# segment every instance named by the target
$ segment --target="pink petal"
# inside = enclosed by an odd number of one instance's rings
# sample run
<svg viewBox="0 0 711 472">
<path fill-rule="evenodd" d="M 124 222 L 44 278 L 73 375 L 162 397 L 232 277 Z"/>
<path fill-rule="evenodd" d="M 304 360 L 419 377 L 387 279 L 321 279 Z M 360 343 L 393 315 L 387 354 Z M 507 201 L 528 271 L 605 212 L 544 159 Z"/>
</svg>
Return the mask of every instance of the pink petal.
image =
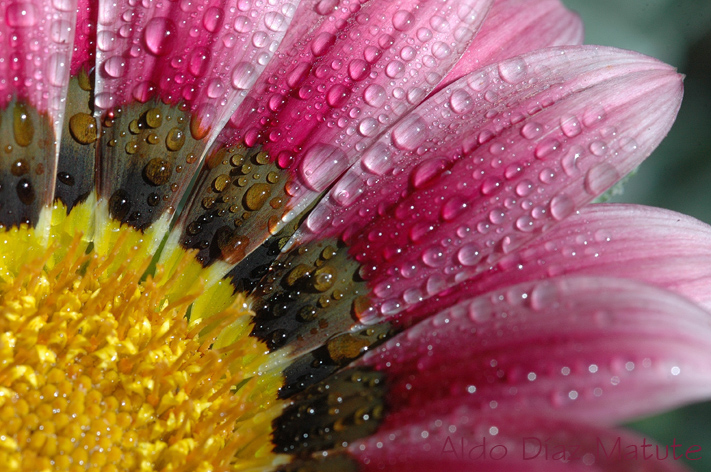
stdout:
<svg viewBox="0 0 711 472">
<path fill-rule="evenodd" d="M 74 24 L 76 13 L 76 3 L 72 0 L 59 1 L 59 6 L 49 0 L 34 0 L 26 2 L 14 2 L 4 1 L 0 3 L 0 16 L 5 22 L 0 32 L 0 42 L 3 46 L 0 50 L 0 108 L 5 108 L 15 97 L 25 101 L 40 112 L 49 112 L 53 118 L 61 118 L 63 108 L 62 99 L 66 90 L 69 74 L 71 49 L 74 36 Z"/>
<path fill-rule="evenodd" d="M 101 4 L 98 17 L 96 106 L 102 110 L 136 101 L 143 103 L 157 95 L 167 104 L 185 103 L 212 132 L 214 138 L 227 121 L 269 61 L 274 50 L 283 37 L 296 8 L 295 2 L 288 0 L 255 3 L 243 2 L 236 6 L 221 0 L 203 0 L 199 2 L 151 2 L 147 8 L 139 2 L 106 2 Z"/>
<path fill-rule="evenodd" d="M 544 50 L 487 68 L 451 85 L 395 126 L 389 136 L 374 145 L 378 156 L 390 157 L 397 163 L 398 175 L 373 176 L 369 200 L 338 200 L 343 188 L 337 183 L 329 197 L 331 207 L 322 212 L 317 208 L 307 220 L 307 228 L 325 230 L 328 223 L 352 223 L 345 236 L 351 247 L 351 254 L 364 268 L 362 274 L 374 288 L 381 314 L 371 310 L 363 320 L 392 315 L 408 305 L 401 300 L 406 289 L 420 290 L 415 299 L 428 297 L 480 271 L 549 228 L 603 192 L 650 154 L 667 132 L 677 112 L 682 95 L 680 77 L 672 68 L 649 58 L 605 48 L 579 47 Z M 450 97 L 458 93 L 481 98 L 461 114 L 450 112 Z M 352 217 L 330 217 L 331 208 L 337 205 L 349 208 Z M 501 76 L 526 85 L 506 87 Z M 366 180 L 366 169 L 359 169 L 356 181 Z M 419 156 L 423 151 L 434 157 L 424 163 Z M 360 225 L 371 213 L 374 217 L 366 228 Z M 451 133 L 433 132 L 438 127 L 446 127 Z M 492 106 L 482 106 L 488 98 Z M 367 153 L 362 162 L 368 167 Z"/>
<path fill-rule="evenodd" d="M 0 207 L 0 222 L 5 228 L 24 223 L 41 226 L 40 233 L 48 231 L 49 221 L 40 222 L 40 211 L 52 204 L 59 138 L 64 116 L 65 97 L 69 80 L 71 48 L 73 43 L 76 2 L 72 0 L 32 0 L 24 2 L 0 1 L 0 18 L 4 22 L 0 33 L 0 146 L 5 152 L 0 180 L 0 185 L 4 190 Z"/>
<path fill-rule="evenodd" d="M 693 460 L 701 457 L 700 446 L 689 444 L 655 444 L 652 440 L 621 430 L 612 430 L 551 419 L 540 415 L 493 414 L 462 407 L 445 414 L 414 419 L 405 426 L 393 429 L 383 428 L 372 436 L 351 444 L 347 449 L 359 463 L 361 472 L 381 470 L 411 472 L 429 472 L 434 470 L 461 471 L 483 470 L 497 472 L 546 472 L 601 471 L 678 472 L 687 470 L 679 459 L 686 457 Z"/>
<path fill-rule="evenodd" d="M 401 318 L 407 323 L 425 318 L 468 297 L 519 283 L 567 274 L 616 277 L 637 280 L 676 292 L 695 301 L 707 309 L 711 309 L 711 294 L 708 289 L 711 284 L 711 227 L 685 215 L 661 209 L 634 205 L 600 204 L 585 207 L 524 248 L 502 259 L 490 269 L 422 304 L 416 305 Z"/>
<path fill-rule="evenodd" d="M 83 66 L 87 71 L 94 67 L 96 51 L 96 24 L 98 12 L 98 0 L 78 0 L 77 10 L 75 40 L 74 47 L 71 58 L 71 75 L 75 77 Z"/>
<path fill-rule="evenodd" d="M 443 414 L 460 405 L 485 411 L 523 412 L 533 411 L 550 416 L 609 424 L 707 397 L 711 392 L 711 315 L 678 295 L 650 286 L 622 279 L 578 277 L 567 277 L 521 284 L 460 303 L 409 329 L 363 357 L 357 364 L 370 366 L 387 374 L 389 404 L 392 410 L 387 423 L 395 425 L 408 424 L 426 403 L 431 414 Z"/>
<path fill-rule="evenodd" d="M 180 241 L 186 247 L 201 249 L 200 260 L 206 265 L 218 258 L 228 263 L 212 269 L 222 275 L 309 206 L 357 157 L 389 125 L 419 103 L 452 67 L 479 27 L 492 0 L 447 1 L 438 2 L 371 2 L 348 9 L 340 8 L 332 12 L 335 2 L 306 3 L 295 15 L 308 26 L 299 27 L 303 37 L 288 36 L 294 43 L 285 45 L 233 118 L 232 129 L 226 129 L 209 152 L 208 164 L 202 170 L 186 211 L 182 215 L 166 247 L 169 254 Z M 214 195 L 214 183 L 232 170 L 224 155 L 236 152 L 250 155 L 260 151 L 268 158 L 263 176 L 272 170 L 280 182 L 270 193 L 270 203 L 247 209 L 237 231 L 231 209 L 224 218 L 214 218 L 215 210 L 203 208 L 202 202 Z M 221 194 L 234 202 L 244 201 L 246 188 L 235 185 Z M 240 139 L 252 148 L 242 149 Z M 216 248 L 207 251 L 211 241 Z M 187 230 L 192 225 L 198 232 Z"/>
<path fill-rule="evenodd" d="M 472 71 L 492 63 L 500 61 L 535 50 L 553 46 L 580 45 L 583 41 L 583 23 L 578 15 L 568 10 L 557 0 L 497 0 L 471 47 L 465 53 L 449 74 L 443 79 L 442 85 L 448 84 Z"/>
</svg>

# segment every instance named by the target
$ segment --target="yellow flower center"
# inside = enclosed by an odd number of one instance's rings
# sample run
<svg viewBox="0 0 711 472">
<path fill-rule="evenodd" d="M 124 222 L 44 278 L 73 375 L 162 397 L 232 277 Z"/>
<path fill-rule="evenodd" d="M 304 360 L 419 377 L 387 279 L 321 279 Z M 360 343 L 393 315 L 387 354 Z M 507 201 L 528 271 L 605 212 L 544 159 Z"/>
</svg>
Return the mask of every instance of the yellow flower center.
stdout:
<svg viewBox="0 0 711 472">
<path fill-rule="evenodd" d="M 171 276 L 158 267 L 152 275 L 144 275 L 150 259 L 135 243 L 141 233 L 122 227 L 110 253 L 103 254 L 91 249 L 73 228 L 87 225 L 72 220 L 88 218 L 86 208 L 75 210 L 66 218 L 63 208 L 54 209 L 49 251 L 30 228 L 14 228 L 0 234 L 0 470 L 186 470 L 268 469 L 286 461 L 272 452 L 272 420 L 280 414 L 284 405 L 276 396 L 282 380 L 278 372 L 262 373 L 268 349 L 250 334 L 252 313 L 243 294 L 233 294 L 230 284 L 218 284 L 205 292 L 197 283 L 188 291 L 178 275 L 197 266 L 186 253 Z"/>
</svg>

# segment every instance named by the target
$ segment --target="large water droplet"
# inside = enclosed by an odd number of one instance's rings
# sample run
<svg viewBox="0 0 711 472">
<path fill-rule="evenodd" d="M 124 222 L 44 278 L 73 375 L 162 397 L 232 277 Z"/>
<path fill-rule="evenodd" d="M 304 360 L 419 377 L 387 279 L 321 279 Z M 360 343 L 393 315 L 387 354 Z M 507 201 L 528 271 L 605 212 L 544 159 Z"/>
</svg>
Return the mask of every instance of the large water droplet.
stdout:
<svg viewBox="0 0 711 472">
<path fill-rule="evenodd" d="M 205 12 L 203 19 L 203 25 L 207 31 L 211 33 L 215 33 L 221 26 L 224 18 L 224 11 L 217 7 L 209 7 Z"/>
<path fill-rule="evenodd" d="M 191 55 L 189 61 L 188 65 L 188 69 L 193 75 L 197 77 L 201 77 L 206 74 L 210 64 L 210 52 L 205 48 L 199 47 L 194 50 Z"/>
<path fill-rule="evenodd" d="M 104 62 L 103 68 L 107 76 L 111 78 L 118 78 L 123 76 L 125 72 L 126 61 L 123 57 L 119 56 L 112 56 Z"/>
<path fill-rule="evenodd" d="M 157 17 L 151 19 L 147 24 L 144 33 L 144 41 L 147 48 L 153 55 L 162 56 L 167 54 L 173 49 L 176 39 L 177 29 L 173 21 L 168 18 L 162 17 Z"/>
<path fill-rule="evenodd" d="M 336 40 L 336 36 L 330 33 L 326 32 L 322 32 L 312 41 L 311 46 L 312 53 L 317 57 L 324 55 L 333 45 Z"/>
<path fill-rule="evenodd" d="M 276 32 L 280 32 L 286 30 L 289 22 L 285 16 L 278 12 L 271 11 L 267 13 L 264 17 L 264 23 L 267 28 L 272 31 Z"/>
<path fill-rule="evenodd" d="M 406 31 L 410 29 L 413 25 L 415 21 L 415 17 L 409 11 L 403 10 L 398 10 L 394 15 L 392 21 L 393 25 L 397 30 L 402 31 Z"/>
<path fill-rule="evenodd" d="M 341 84 L 336 84 L 331 87 L 328 91 L 326 95 L 326 100 L 329 106 L 333 108 L 339 108 L 343 106 L 347 103 L 349 94 L 350 92 L 348 88 Z"/>
<path fill-rule="evenodd" d="M 359 81 L 363 80 L 369 76 L 371 69 L 370 65 L 365 61 L 361 59 L 354 59 L 349 63 L 348 70 L 350 78 L 355 81 Z"/>
<path fill-rule="evenodd" d="M 8 5 L 5 14 L 6 23 L 9 27 L 18 28 L 32 27 L 37 23 L 39 18 L 38 15 L 37 7 L 31 3 L 27 2 L 18 2 Z"/>
<path fill-rule="evenodd" d="M 529 139 L 534 139 L 542 135 L 543 131 L 543 125 L 535 122 L 527 122 L 521 130 L 521 134 L 524 138 Z"/>
<path fill-rule="evenodd" d="M 575 204 L 573 200 L 565 193 L 561 193 L 552 199 L 550 205 L 551 214 L 555 219 L 560 220 L 570 215 L 575 209 Z"/>
<path fill-rule="evenodd" d="M 333 13 L 338 5 L 339 0 L 321 0 L 315 7 L 316 12 L 321 15 L 327 15 Z"/>
<path fill-rule="evenodd" d="M 347 155 L 339 148 L 332 145 L 318 143 L 313 146 L 307 151 L 299 168 L 300 174 L 307 186 L 311 189 L 318 192 L 323 191 L 337 177 L 348 167 Z"/>
<path fill-rule="evenodd" d="M 69 72 L 69 58 L 63 53 L 57 52 L 50 56 L 47 62 L 47 77 L 51 85 L 59 87 L 64 85 Z"/>
<path fill-rule="evenodd" d="M 577 118 L 573 115 L 566 115 L 561 118 L 561 128 L 564 134 L 569 137 L 574 137 L 581 133 L 582 131 L 580 123 Z"/>
<path fill-rule="evenodd" d="M 465 266 L 472 266 L 477 264 L 483 257 L 480 251 L 479 247 L 474 244 L 464 244 L 458 251 L 456 256 L 459 263 Z"/>
<path fill-rule="evenodd" d="M 474 103 L 473 99 L 469 93 L 462 89 L 456 89 L 452 94 L 450 98 L 450 105 L 453 111 L 457 113 L 464 113 L 472 109 Z"/>
<path fill-rule="evenodd" d="M 379 125 L 378 121 L 375 119 L 370 117 L 366 118 L 359 123 L 358 128 L 359 133 L 363 136 L 368 137 L 376 135 L 378 131 Z"/>
<path fill-rule="evenodd" d="M 412 113 L 403 119 L 400 123 L 396 125 L 392 132 L 392 141 L 395 146 L 404 150 L 415 150 L 427 137 L 427 124 L 419 115 Z"/>
<path fill-rule="evenodd" d="M 385 103 L 387 96 L 386 90 L 381 86 L 377 84 L 372 84 L 366 88 L 364 92 L 364 101 L 369 105 L 376 107 L 381 107 Z"/>
<path fill-rule="evenodd" d="M 534 153 L 536 158 L 541 159 L 546 159 L 550 158 L 556 154 L 556 152 L 560 150 L 561 144 L 559 141 L 553 138 L 547 138 L 540 142 L 536 147 Z"/>
<path fill-rule="evenodd" d="M 620 175 L 616 168 L 607 162 L 602 162 L 589 169 L 585 178 L 585 188 L 591 195 L 599 195 L 610 187 L 619 180 Z"/>
<path fill-rule="evenodd" d="M 519 82 L 525 78 L 527 74 L 527 64 L 522 58 L 518 57 L 499 63 L 498 67 L 499 75 L 505 81 L 514 84 Z"/>
<path fill-rule="evenodd" d="M 246 90 L 252 87 L 256 80 L 257 76 L 254 66 L 248 62 L 241 62 L 236 64 L 232 72 L 232 86 L 238 90 Z"/>
<path fill-rule="evenodd" d="M 445 202 L 441 210 L 441 216 L 443 220 L 447 221 L 451 221 L 457 218 L 467 210 L 469 204 L 467 199 L 459 195 L 455 195 Z"/>
<path fill-rule="evenodd" d="M 50 34 L 53 41 L 58 44 L 68 44 L 71 38 L 72 32 L 72 24 L 65 20 L 61 19 L 53 22 L 50 28 Z"/>
</svg>

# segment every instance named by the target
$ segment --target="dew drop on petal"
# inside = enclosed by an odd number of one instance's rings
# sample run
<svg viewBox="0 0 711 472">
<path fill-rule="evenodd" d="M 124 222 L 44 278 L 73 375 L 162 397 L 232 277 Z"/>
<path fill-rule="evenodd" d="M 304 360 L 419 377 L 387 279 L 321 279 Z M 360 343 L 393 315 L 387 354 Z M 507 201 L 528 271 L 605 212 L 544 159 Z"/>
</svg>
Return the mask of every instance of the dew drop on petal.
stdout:
<svg viewBox="0 0 711 472">
<path fill-rule="evenodd" d="M 224 16 L 224 11 L 217 7 L 209 7 L 205 12 L 203 19 L 203 25 L 207 31 L 211 33 L 214 33 L 221 27 Z"/>
<path fill-rule="evenodd" d="M 236 64 L 232 72 L 232 84 L 235 89 L 240 90 L 246 90 L 252 87 L 257 78 L 257 74 L 253 65 L 248 62 L 241 62 Z"/>
<path fill-rule="evenodd" d="M 465 91 L 461 89 L 456 89 L 452 94 L 450 98 L 450 105 L 453 111 L 457 113 L 464 113 L 470 110 L 473 106 L 474 102 L 470 94 Z"/>
<path fill-rule="evenodd" d="M 386 90 L 381 86 L 377 84 L 372 84 L 365 89 L 363 97 L 365 102 L 369 105 L 376 107 L 381 107 L 385 103 L 387 96 Z"/>
<path fill-rule="evenodd" d="M 393 144 L 400 149 L 405 150 L 415 150 L 427 137 L 427 125 L 423 119 L 418 115 L 413 113 L 409 115 L 396 125 L 391 134 Z"/>
<path fill-rule="evenodd" d="M 535 122 L 527 122 L 521 130 L 521 134 L 524 138 L 529 139 L 534 139 L 540 136 L 543 132 L 543 125 Z"/>
<path fill-rule="evenodd" d="M 415 17 L 409 11 L 403 10 L 398 10 L 394 15 L 392 21 L 394 28 L 400 31 L 406 31 L 410 29 L 415 21 Z"/>
<path fill-rule="evenodd" d="M 347 155 L 339 148 L 332 145 L 317 143 L 307 151 L 299 168 L 300 174 L 307 186 L 311 189 L 319 192 L 323 190 L 348 167 Z"/>
<path fill-rule="evenodd" d="M 567 217 L 574 211 L 575 207 L 574 201 L 565 193 L 561 193 L 552 199 L 550 205 L 551 214 L 556 220 L 560 220 Z"/>
<path fill-rule="evenodd" d="M 47 77 L 50 84 L 56 86 L 63 86 L 68 75 L 69 71 L 69 61 L 67 56 L 63 53 L 57 52 L 50 56 L 47 61 Z"/>
<path fill-rule="evenodd" d="M 519 57 L 511 59 L 499 63 L 498 68 L 499 76 L 506 82 L 514 84 L 523 80 L 527 74 L 527 64 L 522 58 Z"/>
<path fill-rule="evenodd" d="M 460 264 L 464 266 L 473 266 L 477 264 L 483 257 L 480 251 L 479 247 L 474 244 L 466 244 L 457 251 L 456 257 Z"/>
<path fill-rule="evenodd" d="M 620 179 L 620 175 L 617 169 L 612 165 L 606 162 L 602 162 L 589 169 L 586 174 L 584 184 L 586 191 L 592 195 L 599 195 L 610 187 Z"/>
<path fill-rule="evenodd" d="M 577 118 L 573 115 L 566 115 L 561 118 L 561 129 L 567 137 L 573 137 L 579 135 L 582 131 L 580 123 Z"/>
<path fill-rule="evenodd" d="M 284 31 L 288 25 L 288 21 L 285 16 L 278 12 L 271 11 L 267 13 L 264 17 L 264 23 L 267 28 L 271 31 L 278 32 Z"/>
<path fill-rule="evenodd" d="M 35 26 L 38 21 L 38 14 L 37 7 L 31 3 L 27 2 L 16 2 L 8 5 L 5 12 L 5 18 L 7 26 L 15 28 L 22 28 Z"/>
<path fill-rule="evenodd" d="M 147 24 L 144 31 L 144 42 L 149 52 L 155 55 L 160 56 L 166 55 L 173 49 L 176 38 L 177 29 L 173 21 L 168 18 L 162 17 L 154 17 Z"/>
</svg>

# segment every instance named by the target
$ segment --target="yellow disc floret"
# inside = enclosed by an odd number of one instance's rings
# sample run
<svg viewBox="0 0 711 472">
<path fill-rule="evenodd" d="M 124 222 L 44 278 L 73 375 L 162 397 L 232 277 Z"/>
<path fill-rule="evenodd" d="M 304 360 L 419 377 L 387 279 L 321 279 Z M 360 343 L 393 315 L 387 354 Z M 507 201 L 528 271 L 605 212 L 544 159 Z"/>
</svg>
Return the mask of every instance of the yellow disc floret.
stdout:
<svg viewBox="0 0 711 472">
<path fill-rule="evenodd" d="M 5 266 L 0 281 L 0 470 L 185 470 L 267 470 L 283 461 L 271 451 L 271 423 L 284 407 L 276 396 L 282 380 L 279 374 L 260 372 L 268 349 L 249 334 L 252 314 L 247 300 L 240 294 L 233 295 L 229 284 L 218 284 L 205 292 L 198 286 L 175 297 L 174 276 L 163 275 L 159 266 L 152 276 L 143 274 L 151 258 L 141 255 L 146 263 L 137 269 L 135 262 L 123 267 L 118 261 L 136 259 L 135 248 L 120 238 L 110 254 L 101 255 L 89 249 L 79 234 L 66 246 L 43 250 L 16 267 Z M 21 228 L 7 238 L 28 246 L 30 229 Z M 187 254 L 182 264 L 192 264 Z M 204 307 L 217 307 L 216 314 Z"/>
</svg>

